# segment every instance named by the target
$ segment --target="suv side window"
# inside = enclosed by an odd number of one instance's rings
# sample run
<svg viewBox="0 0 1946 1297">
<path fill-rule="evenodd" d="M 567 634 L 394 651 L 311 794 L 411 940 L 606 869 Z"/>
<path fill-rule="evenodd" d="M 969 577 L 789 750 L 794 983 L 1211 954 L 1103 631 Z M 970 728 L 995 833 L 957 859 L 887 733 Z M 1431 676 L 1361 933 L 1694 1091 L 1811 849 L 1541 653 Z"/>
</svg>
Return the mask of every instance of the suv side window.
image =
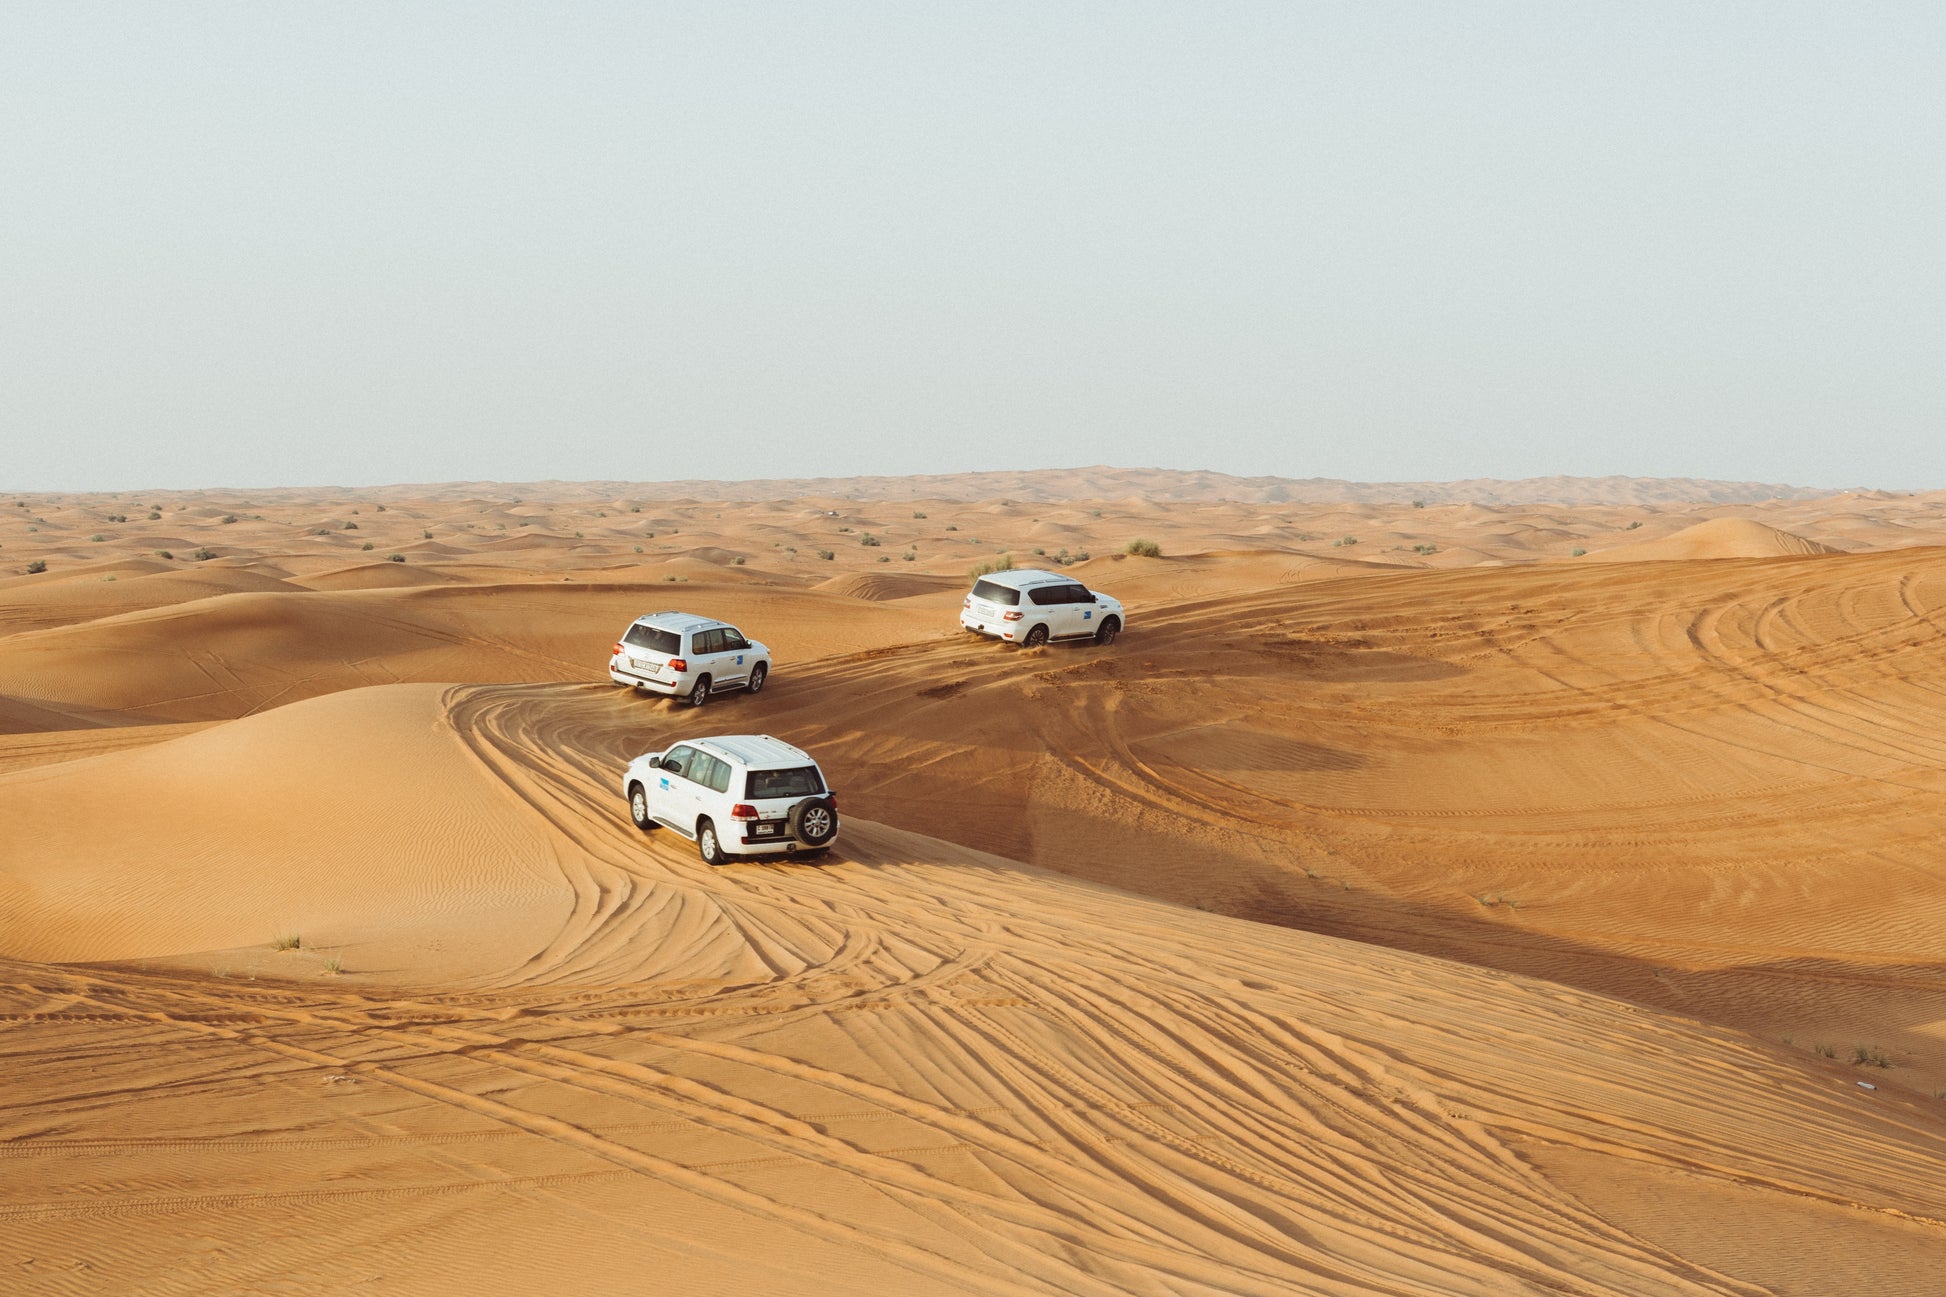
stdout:
<svg viewBox="0 0 1946 1297">
<path fill-rule="evenodd" d="M 692 654 L 705 655 L 722 651 L 722 632 L 719 628 L 696 632 L 692 640 Z"/>
<path fill-rule="evenodd" d="M 738 631 L 733 628 L 724 628 L 716 632 L 722 639 L 722 651 L 737 652 L 748 650 L 750 645 L 746 638 Z"/>
<path fill-rule="evenodd" d="M 1095 595 L 1084 586 L 1076 584 L 1064 587 L 1067 602 L 1075 604 L 1095 603 Z"/>
<path fill-rule="evenodd" d="M 1066 593 L 1067 587 L 1057 586 L 1042 586 L 1029 589 L 1027 593 L 1033 604 L 1045 606 L 1069 602 Z"/>
<path fill-rule="evenodd" d="M 705 754 L 699 754 L 699 765 L 697 771 L 697 781 L 713 791 L 720 793 L 727 791 L 729 784 L 731 772 L 729 765 L 721 759 Z"/>
<path fill-rule="evenodd" d="M 701 754 L 686 746 L 678 746 L 664 755 L 662 769 L 667 773 L 695 777 L 691 773 L 695 768 L 695 763 Z"/>
</svg>

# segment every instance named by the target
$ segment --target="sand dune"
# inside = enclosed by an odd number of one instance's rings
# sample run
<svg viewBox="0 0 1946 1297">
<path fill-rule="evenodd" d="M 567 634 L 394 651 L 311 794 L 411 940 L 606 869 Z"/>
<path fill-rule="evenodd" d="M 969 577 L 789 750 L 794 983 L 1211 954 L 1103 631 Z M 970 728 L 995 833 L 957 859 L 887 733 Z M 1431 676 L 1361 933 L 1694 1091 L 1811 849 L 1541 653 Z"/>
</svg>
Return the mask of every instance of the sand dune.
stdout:
<svg viewBox="0 0 1946 1297">
<path fill-rule="evenodd" d="M 1665 538 L 1614 547 L 1589 556 L 1599 561 L 1624 562 L 1740 558 L 1765 558 L 1838 552 L 1834 547 L 1742 517 L 1727 517 L 1702 521 Z"/>
<path fill-rule="evenodd" d="M 946 501 L 892 500 L 654 500 L 615 483 L 554 491 L 34 499 L 0 518 L 0 552 L 51 567 L 0 581 L 0 1040 L 9 1082 L 0 1105 L 0 1270 L 30 1292 L 501 1291 L 807 1293 L 1934 1294 L 1946 1241 L 1946 885 L 1933 849 L 1946 818 L 1942 639 L 1946 499 L 1852 495 L 1751 505 L 1324 503 Z M 847 831 L 830 864 L 704 867 L 687 841 L 630 827 L 613 782 L 624 759 L 690 733 L 759 730 L 813 749 L 841 788 Z M 626 620 L 671 605 L 730 617 L 780 652 L 772 687 L 695 711 L 614 688 L 600 668 Z M 951 618 L 969 566 L 1006 553 L 1118 593 L 1132 610 L 1122 642 L 1019 652 L 959 635 Z M 160 559 L 123 515 L 222 556 Z M 1163 558 L 1122 555 L 1137 535 L 1160 541 Z"/>
</svg>

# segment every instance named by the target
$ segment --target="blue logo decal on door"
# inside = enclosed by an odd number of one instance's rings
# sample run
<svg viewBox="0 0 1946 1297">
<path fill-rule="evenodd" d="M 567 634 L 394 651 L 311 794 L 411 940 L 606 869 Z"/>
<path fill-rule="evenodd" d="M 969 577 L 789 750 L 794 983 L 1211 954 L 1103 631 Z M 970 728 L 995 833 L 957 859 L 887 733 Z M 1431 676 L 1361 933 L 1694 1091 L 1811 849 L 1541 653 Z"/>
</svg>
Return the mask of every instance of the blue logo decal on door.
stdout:
<svg viewBox="0 0 1946 1297">
<path fill-rule="evenodd" d="M 745 655 L 739 654 L 736 659 L 736 664 L 739 665 L 743 664 Z"/>
<path fill-rule="evenodd" d="M 1084 610 L 1083 615 L 1084 620 L 1090 620 L 1092 617 L 1092 610 Z"/>
<path fill-rule="evenodd" d="M 662 789 L 666 790 L 671 787 L 669 779 L 666 777 L 662 777 L 659 782 Z"/>
</svg>

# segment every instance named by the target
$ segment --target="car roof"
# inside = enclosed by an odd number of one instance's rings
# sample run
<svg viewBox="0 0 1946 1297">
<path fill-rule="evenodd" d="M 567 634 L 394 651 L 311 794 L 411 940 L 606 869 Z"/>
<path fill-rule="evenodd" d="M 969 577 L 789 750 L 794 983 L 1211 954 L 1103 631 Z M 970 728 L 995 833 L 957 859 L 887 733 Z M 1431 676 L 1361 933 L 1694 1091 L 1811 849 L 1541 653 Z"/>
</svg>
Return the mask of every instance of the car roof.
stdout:
<svg viewBox="0 0 1946 1297">
<path fill-rule="evenodd" d="M 747 768 L 762 768 L 816 764 L 813 758 L 797 747 L 769 735 L 729 735 L 690 739 L 683 742 L 718 756 L 726 757 Z"/>
<path fill-rule="evenodd" d="M 1021 589 L 1051 583 L 1078 585 L 1083 583 L 1073 578 L 1049 571 L 1034 569 L 1016 569 L 986 574 L 978 579 L 992 582 L 1011 588 Z"/>
<path fill-rule="evenodd" d="M 674 631 L 693 631 L 730 625 L 717 619 L 679 611 L 663 611 L 639 616 L 633 624 L 646 625 L 659 629 Z"/>
</svg>

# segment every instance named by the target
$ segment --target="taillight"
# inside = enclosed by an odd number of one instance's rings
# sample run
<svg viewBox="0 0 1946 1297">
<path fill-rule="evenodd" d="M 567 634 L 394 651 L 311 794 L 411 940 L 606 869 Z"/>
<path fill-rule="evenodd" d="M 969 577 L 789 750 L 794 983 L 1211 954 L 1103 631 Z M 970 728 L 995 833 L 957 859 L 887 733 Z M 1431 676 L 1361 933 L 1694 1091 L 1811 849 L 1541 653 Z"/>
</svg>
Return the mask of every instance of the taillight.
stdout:
<svg viewBox="0 0 1946 1297">
<path fill-rule="evenodd" d="M 687 671 L 687 665 L 685 660 L 678 658 L 669 660 L 668 666 L 671 670 L 677 673 L 681 673 Z"/>
<path fill-rule="evenodd" d="M 1010 610 L 1003 613 L 1003 619 L 1009 621 L 1018 621 L 1023 619 L 1024 614 L 1017 610 Z"/>
<path fill-rule="evenodd" d="M 836 804 L 836 796 L 835 791 L 828 791 L 825 795 L 830 806 L 835 810 Z"/>
<path fill-rule="evenodd" d="M 734 821 L 743 822 L 757 821 L 760 815 L 754 806 L 742 802 L 733 806 L 729 817 Z"/>
<path fill-rule="evenodd" d="M 624 645 L 620 642 L 616 642 L 613 646 L 611 652 L 611 656 L 620 657 L 624 652 Z"/>
</svg>

